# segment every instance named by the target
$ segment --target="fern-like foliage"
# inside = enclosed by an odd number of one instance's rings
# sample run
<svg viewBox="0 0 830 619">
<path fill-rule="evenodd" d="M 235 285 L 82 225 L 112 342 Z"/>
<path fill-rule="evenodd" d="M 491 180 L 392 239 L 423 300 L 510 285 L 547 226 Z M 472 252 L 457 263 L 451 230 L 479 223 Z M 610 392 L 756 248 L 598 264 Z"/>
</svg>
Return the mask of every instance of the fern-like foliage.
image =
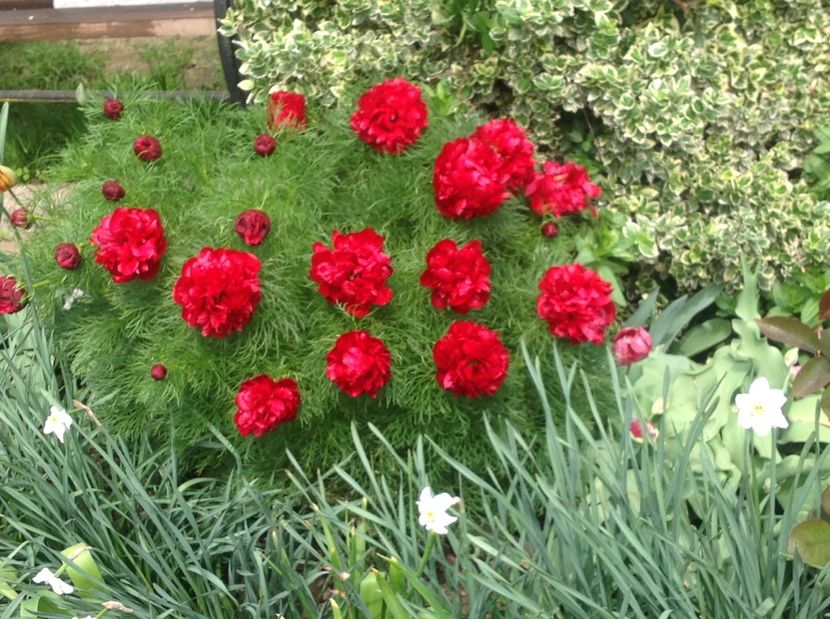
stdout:
<svg viewBox="0 0 830 619">
<path fill-rule="evenodd" d="M 33 299 L 54 324 L 56 345 L 101 402 L 98 412 L 108 427 L 127 437 L 142 433 L 165 434 L 172 418 L 178 439 L 195 465 L 210 465 L 211 452 L 191 448 L 212 435 L 211 425 L 236 444 L 254 469 L 266 473 L 282 469 L 287 445 L 309 471 L 324 468 L 350 454 L 349 424 L 373 422 L 397 448 L 412 445 L 419 433 L 428 432 L 447 451 L 472 464 L 485 464 L 487 440 L 482 426 L 485 412 L 531 434 L 542 425 L 517 345 L 524 337 L 532 350 L 549 350 L 550 336 L 536 313 L 537 282 L 548 267 L 573 260 L 576 238 L 594 233 L 598 220 L 562 221 L 560 237 L 548 240 L 539 233 L 540 222 L 520 197 L 510 201 L 494 215 L 466 222 L 449 221 L 435 210 L 432 187 L 433 161 L 445 142 L 470 132 L 483 118 L 433 118 L 420 142 L 400 156 L 380 155 L 357 140 L 348 126 L 348 110 L 326 111 L 311 106 L 309 127 L 305 132 L 279 134 L 276 152 L 266 159 L 254 155 L 253 139 L 264 127 L 264 114 L 207 102 L 173 103 L 128 98 L 123 118 L 116 123 L 103 118 L 97 107 L 87 107 L 88 136 L 70 148 L 52 172 L 52 181 L 75 183 L 59 204 L 45 196 L 37 208 L 45 218 L 27 248 L 38 285 Z M 460 243 L 479 238 L 492 265 L 492 298 L 484 308 L 464 316 L 498 330 L 512 354 L 509 377 L 495 396 L 471 401 L 453 396 L 437 385 L 432 357 L 433 344 L 459 315 L 434 309 L 419 279 L 428 249 L 445 237 Z M 184 323 L 170 293 L 184 261 L 205 246 L 246 249 L 261 259 L 263 296 L 252 321 L 243 332 L 222 340 L 207 339 Z M 360 320 L 322 299 L 308 275 L 313 242 L 329 242 L 332 230 L 357 231 L 371 225 L 384 236 L 394 269 L 392 302 Z M 122 204 L 154 208 L 160 213 L 170 245 L 155 280 L 114 284 L 106 271 L 95 263 L 89 233 L 114 206 L 100 195 L 100 186 L 106 179 L 118 179 L 128 193 Z M 340 334 L 359 327 L 383 339 L 392 353 L 392 379 L 374 399 L 345 397 L 325 376 L 326 354 Z M 234 399 L 241 382 L 260 373 L 293 377 L 299 384 L 303 403 L 297 418 L 261 440 L 239 438 L 233 423 Z M 261 247 L 246 247 L 233 229 L 237 213 L 254 207 L 269 214 L 273 229 Z M 158 136 L 165 152 L 153 165 L 141 162 L 132 154 L 132 140 L 142 132 Z M 61 271 L 51 255 L 59 242 L 73 242 L 82 247 L 83 265 L 76 271 Z M 594 346 L 567 348 L 566 357 L 585 357 L 587 371 L 603 383 L 602 351 Z M 64 298 L 77 287 L 86 293 L 69 311 L 63 309 Z M 165 381 L 153 381 L 149 367 L 161 362 L 170 370 Z"/>
</svg>

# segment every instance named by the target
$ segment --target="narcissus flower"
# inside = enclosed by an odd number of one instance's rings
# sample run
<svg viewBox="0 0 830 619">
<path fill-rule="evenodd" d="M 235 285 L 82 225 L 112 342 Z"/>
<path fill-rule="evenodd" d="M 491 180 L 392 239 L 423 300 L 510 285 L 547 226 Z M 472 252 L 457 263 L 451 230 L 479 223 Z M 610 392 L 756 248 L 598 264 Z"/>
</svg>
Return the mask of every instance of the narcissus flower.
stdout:
<svg viewBox="0 0 830 619">
<path fill-rule="evenodd" d="M 37 584 L 48 584 L 56 595 L 65 595 L 73 593 L 74 589 L 73 586 L 65 582 L 56 576 L 52 571 L 47 568 L 43 568 L 33 577 L 32 581 Z"/>
<path fill-rule="evenodd" d="M 247 380 L 243 382 L 236 396 L 236 411 L 234 421 L 241 435 L 246 436 L 253 435 L 260 438 L 274 430 L 279 424 L 293 420 L 297 414 L 301 401 L 297 383 L 292 378 L 282 378 L 277 381 L 264 374 Z"/>
<path fill-rule="evenodd" d="M 134 152 L 139 159 L 146 162 L 151 162 L 160 158 L 162 154 L 162 148 L 160 143 L 155 137 L 147 135 L 140 135 L 135 140 L 133 146 Z"/>
<path fill-rule="evenodd" d="M 596 216 L 596 210 L 591 201 L 601 195 L 601 189 L 595 184 L 590 181 L 587 171 L 584 167 L 572 162 L 560 163 L 548 161 L 543 164 L 543 171 L 536 174 L 534 179 L 526 187 L 525 194 L 530 200 L 530 206 L 538 215 L 546 215 L 551 214 L 557 217 L 574 213 L 581 213 L 585 208 L 590 207 Z"/>
<path fill-rule="evenodd" d="M 375 306 L 383 306 L 391 301 L 393 293 L 386 283 L 393 271 L 390 258 L 383 250 L 384 238 L 372 228 L 367 228 L 359 232 L 343 234 L 335 230 L 332 235 L 332 249 L 320 242 L 314 243 L 310 276 L 318 285 L 319 292 L 332 304 L 342 304 L 346 311 L 359 318 L 366 316 Z"/>
<path fill-rule="evenodd" d="M 630 365 L 644 359 L 650 354 L 653 345 L 651 335 L 645 328 L 639 327 L 629 327 L 620 330 L 615 336 L 613 342 L 613 350 L 614 356 L 618 364 L 623 366 Z"/>
<path fill-rule="evenodd" d="M 550 267 L 539 283 L 540 294 L 537 300 L 537 314 L 547 322 L 550 333 L 557 337 L 564 338 L 573 343 L 593 342 L 598 344 L 603 341 L 606 330 L 616 318 L 616 308 L 611 298 L 612 287 L 595 272 L 577 263 Z"/>
<path fill-rule="evenodd" d="M 52 405 L 50 409 L 50 414 L 47 418 L 44 424 L 43 431 L 44 435 L 54 434 L 57 439 L 62 443 L 64 442 L 64 434 L 71 426 L 73 422 L 72 418 L 62 407 Z"/>
<path fill-rule="evenodd" d="M 270 231 L 271 225 L 270 219 L 266 213 L 258 209 L 250 209 L 239 214 L 235 222 L 235 230 L 247 245 L 260 245 L 264 240 Z"/>
<path fill-rule="evenodd" d="M 440 386 L 459 396 L 474 398 L 495 394 L 507 376 L 509 361 L 509 352 L 503 344 L 497 332 L 475 322 L 455 321 L 449 328 L 447 333 L 434 344 L 433 357 L 437 371 L 436 377 Z"/>
<path fill-rule="evenodd" d="M 182 267 L 181 275 L 174 285 L 173 300 L 182 307 L 182 317 L 188 325 L 201 329 L 202 335 L 217 338 L 224 338 L 235 332 L 242 331 L 252 318 L 261 297 L 259 274 L 261 266 L 257 257 L 247 252 L 229 249 L 205 247 L 194 257 L 187 260 Z"/>
<path fill-rule="evenodd" d="M 11 276 L 0 276 L 0 315 L 17 313 L 23 308 L 24 289 L 20 288 L 16 279 Z"/>
<path fill-rule="evenodd" d="M 421 97 L 420 89 L 399 76 L 376 85 L 364 93 L 357 102 L 357 110 L 350 119 L 350 126 L 360 139 L 377 151 L 390 154 L 399 154 L 417 141 L 428 123 L 428 110 Z"/>
<path fill-rule="evenodd" d="M 260 134 L 255 140 L 254 145 L 254 149 L 257 154 L 263 157 L 269 156 L 274 152 L 276 145 L 276 141 L 270 134 Z"/>
<path fill-rule="evenodd" d="M 125 190 L 117 180 L 107 180 L 102 187 L 102 194 L 104 198 L 110 201 L 117 202 L 124 198 L 126 193 Z"/>
<path fill-rule="evenodd" d="M 459 138 L 444 145 L 434 164 L 433 184 L 436 206 L 442 215 L 452 218 L 466 219 L 489 214 L 498 209 L 509 196 L 507 188 L 508 174 L 504 171 L 501 158 L 491 146 L 476 139 Z"/>
<path fill-rule="evenodd" d="M 159 271 L 161 259 L 167 248 L 167 242 L 158 212 L 153 209 L 129 208 L 120 207 L 104 217 L 92 233 L 91 240 L 96 247 L 95 260 L 112 274 L 113 281 L 117 283 L 128 282 L 136 278 L 147 280 L 154 278 Z"/>
<path fill-rule="evenodd" d="M 781 409 L 788 400 L 782 389 L 771 389 L 767 378 L 759 377 L 752 382 L 747 393 L 737 394 L 735 401 L 738 410 L 738 424 L 743 428 L 752 430 L 760 436 L 768 435 L 773 428 L 787 428 L 789 424 Z"/>
<path fill-rule="evenodd" d="M 508 190 L 515 194 L 533 180 L 535 175 L 534 145 L 527 137 L 523 128 L 509 118 L 491 120 L 477 128 L 471 137 L 492 147 L 500 157 L 501 163 L 501 170 L 507 178 L 506 182 Z"/>
<path fill-rule="evenodd" d="M 459 248 L 455 242 L 449 239 L 444 239 L 436 244 L 426 256 L 427 269 L 421 274 L 420 281 L 421 285 L 432 289 L 431 301 L 434 307 L 441 309 L 448 307 L 455 312 L 463 313 L 483 307 L 489 300 L 491 287 L 489 276 L 491 265 L 482 252 L 482 243 L 477 240 L 471 241 Z"/>
<path fill-rule="evenodd" d="M 427 531 L 440 535 L 446 535 L 448 532 L 448 527 L 457 521 L 457 517 L 449 515 L 448 510 L 460 502 L 460 498 L 451 496 L 447 493 L 443 493 L 433 496 L 431 488 L 428 486 L 421 491 L 417 504 L 419 515 L 419 524 L 424 527 Z"/>
<path fill-rule="evenodd" d="M 307 125 L 306 100 L 302 94 L 284 91 L 277 91 L 270 95 L 268 110 L 268 124 L 270 128 L 275 129 L 286 127 L 300 128 L 304 129 Z"/>
<path fill-rule="evenodd" d="M 18 181 L 18 178 L 14 170 L 8 167 L 0 165 L 0 193 L 7 191 L 16 185 Z"/>
<path fill-rule="evenodd" d="M 351 397 L 357 397 L 366 394 L 374 398 L 378 392 L 389 380 L 391 376 L 390 366 L 391 358 L 389 351 L 382 339 L 374 337 L 364 330 L 354 330 L 341 335 L 327 356 L 326 376 L 332 380 L 339 389 Z"/>
<path fill-rule="evenodd" d="M 124 108 L 123 102 L 115 98 L 106 98 L 103 103 L 103 112 L 106 117 L 112 120 L 118 120 L 122 115 Z"/>
<path fill-rule="evenodd" d="M 74 270 L 81 264 L 81 255 L 77 246 L 72 243 L 62 243 L 57 245 L 54 254 L 55 260 L 60 268 L 68 270 Z"/>
</svg>

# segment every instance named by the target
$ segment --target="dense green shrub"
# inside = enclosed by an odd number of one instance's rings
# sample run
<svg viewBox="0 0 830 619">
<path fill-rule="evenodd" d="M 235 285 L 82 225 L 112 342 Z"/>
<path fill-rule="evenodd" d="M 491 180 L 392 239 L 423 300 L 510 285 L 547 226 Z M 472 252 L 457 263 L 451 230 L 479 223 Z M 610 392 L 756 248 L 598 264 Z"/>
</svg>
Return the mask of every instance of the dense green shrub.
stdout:
<svg viewBox="0 0 830 619">
<path fill-rule="evenodd" d="M 373 421 L 396 446 L 409 446 L 419 433 L 430 431 L 448 450 L 473 462 L 485 458 L 482 416 L 487 413 L 528 430 L 536 425 L 521 358 L 513 353 L 508 379 L 495 396 L 466 401 L 441 389 L 436 381 L 431 346 L 459 316 L 431 307 L 429 291 L 418 284 L 427 251 L 442 238 L 481 239 L 492 268 L 493 294 L 487 306 L 466 316 L 499 331 L 512 352 L 524 336 L 535 350 L 551 341 L 544 322 L 536 316 L 537 282 L 548 267 L 571 260 L 578 246 L 590 247 L 604 231 L 603 219 L 563 220 L 558 238 L 543 238 L 538 219 L 520 200 L 512 200 L 493 215 L 467 222 L 445 219 L 435 208 L 432 185 L 433 161 L 444 142 L 473 130 L 475 118 L 449 119 L 435 115 L 420 142 L 401 156 L 380 155 L 359 142 L 349 128 L 346 114 L 312 108 L 307 132 L 279 134 L 277 151 L 269 158 L 256 157 L 252 144 L 264 121 L 264 115 L 203 102 L 180 105 L 128 99 L 125 115 L 118 123 L 103 119 L 98 106 L 88 107 L 90 134 L 66 153 L 64 163 L 53 172 L 55 180 L 78 182 L 62 203 L 41 202 L 43 220 L 28 245 L 35 281 L 34 299 L 54 328 L 57 348 L 98 397 L 112 395 L 100 412 L 112 429 L 126 437 L 165 433 L 172 418 L 178 440 L 187 446 L 207 436 L 210 424 L 239 444 L 251 447 L 250 463 L 271 474 L 284 460 L 284 446 L 291 446 L 304 465 L 315 469 L 338 461 L 351 450 L 347 437 L 350 423 Z M 185 323 L 170 294 L 185 261 L 205 246 L 246 249 L 261 258 L 263 298 L 244 332 L 220 340 L 204 337 Z M 329 243 L 332 230 L 359 231 L 369 225 L 384 235 L 394 270 L 390 283 L 395 299 L 361 320 L 326 302 L 308 275 L 314 242 Z M 101 184 L 114 177 L 127 189 L 125 204 L 156 208 L 164 224 L 169 244 L 159 275 L 154 280 L 114 284 L 108 272 L 94 262 L 89 234 L 115 205 L 101 197 Z M 392 354 L 392 380 L 376 397 L 347 398 L 326 377 L 326 356 L 340 333 L 363 328 L 385 341 Z M 242 381 L 262 373 L 296 378 L 303 402 L 298 418 L 262 440 L 239 440 L 233 421 L 235 395 Z M 253 207 L 267 211 L 273 227 L 262 246 L 246 247 L 234 231 L 236 214 Z M 165 154 L 150 166 L 134 157 L 131 146 L 136 135 L 147 132 L 159 136 Z M 83 265 L 73 272 L 59 269 L 52 254 L 61 242 L 83 244 Z M 149 368 L 161 362 L 170 370 L 163 383 L 152 380 Z M 568 352 L 591 360 L 602 351 L 591 345 Z M 63 309 L 65 298 L 77 287 L 85 292 L 69 311 Z"/>
<path fill-rule="evenodd" d="M 252 99 L 262 101 L 270 87 L 291 87 L 333 104 L 356 79 L 403 74 L 460 93 L 486 109 L 515 117 L 555 150 L 581 144 L 600 164 L 606 179 L 606 208 L 630 218 L 624 234 L 658 273 L 668 270 L 686 290 L 715 279 L 734 289 L 740 286 L 740 259 L 746 259 L 758 272 L 761 289 L 769 289 L 775 280 L 791 279 L 803 269 L 825 269 L 830 227 L 828 204 L 816 201 L 800 178 L 803 157 L 811 148 L 814 125 L 830 114 L 830 1 L 800 0 L 698 2 L 583 0 L 483 0 L 475 2 L 321 2 L 314 0 L 240 0 L 225 21 L 224 32 L 240 34 L 238 54 Z"/>
</svg>

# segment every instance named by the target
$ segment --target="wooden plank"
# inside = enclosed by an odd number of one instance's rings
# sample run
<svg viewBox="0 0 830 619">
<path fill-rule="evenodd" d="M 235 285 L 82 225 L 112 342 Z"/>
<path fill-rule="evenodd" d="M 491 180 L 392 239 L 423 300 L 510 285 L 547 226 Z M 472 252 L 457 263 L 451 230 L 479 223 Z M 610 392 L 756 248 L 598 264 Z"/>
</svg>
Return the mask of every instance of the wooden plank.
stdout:
<svg viewBox="0 0 830 619">
<path fill-rule="evenodd" d="M 23 11 L 0 11 L 0 41 L 78 39 L 101 38 L 195 36 L 215 34 L 217 29 L 211 1 L 189 4 L 164 5 L 152 7 L 122 7 L 83 9 L 43 9 Z"/>
<path fill-rule="evenodd" d="M 51 8 L 53 5 L 53 0 L 0 0 L 0 11 L 7 10 L 26 10 L 47 8 Z"/>
<path fill-rule="evenodd" d="M 0 103 L 7 102 L 13 103 L 22 102 L 67 103 L 76 102 L 76 92 L 72 90 L 0 90 Z M 200 99 L 227 100 L 229 96 L 225 91 L 202 91 L 188 90 L 186 91 L 142 91 L 141 96 L 153 99 L 170 99 L 179 100 Z M 115 96 L 113 92 L 106 91 L 96 91 L 95 95 L 101 97 Z"/>
</svg>

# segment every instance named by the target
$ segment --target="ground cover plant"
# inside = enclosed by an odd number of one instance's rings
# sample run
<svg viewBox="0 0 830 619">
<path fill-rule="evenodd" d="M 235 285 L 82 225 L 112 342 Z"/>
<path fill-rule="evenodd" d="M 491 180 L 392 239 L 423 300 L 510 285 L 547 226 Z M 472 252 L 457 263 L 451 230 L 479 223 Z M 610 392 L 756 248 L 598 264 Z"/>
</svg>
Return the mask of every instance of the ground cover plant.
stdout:
<svg viewBox="0 0 830 619">
<path fill-rule="evenodd" d="M 211 434 L 213 426 L 245 452 L 248 465 L 272 475 L 284 462 L 284 448 L 289 445 L 305 468 L 327 467 L 352 449 L 345 438 L 352 422 L 373 422 L 395 446 L 409 445 L 426 429 L 470 463 L 487 459 L 480 421 L 486 413 L 529 431 L 540 423 L 516 347 L 521 336 L 535 348 L 549 344 L 552 334 L 583 345 L 568 347 L 568 357 L 594 358 L 615 314 L 614 264 L 600 259 L 602 239 L 614 223 L 592 213 L 591 199 L 601 191 L 578 165 L 550 163 L 533 170 L 532 144 L 513 123 L 431 111 L 415 86 L 398 79 L 380 86 L 412 101 L 404 133 L 379 131 L 374 114 L 393 116 L 396 110 L 372 108 L 389 95 L 363 94 L 356 108 L 330 111 L 287 95 L 270 113 L 271 133 L 265 131 L 265 111 L 242 111 L 206 101 L 180 105 L 137 98 L 88 104 L 89 135 L 68 150 L 50 178 L 76 184 L 63 205 L 45 200 L 35 208 L 40 220 L 28 248 L 34 282 L 27 295 L 55 328 L 56 348 L 95 393 L 112 395 L 98 411 L 119 436 L 166 436 L 171 418 L 184 448 Z M 508 134 L 522 148 L 502 156 L 487 142 Z M 188 458 L 200 466 L 212 459 L 195 449 Z M 581 265 L 568 266 L 579 253 L 595 257 Z"/>
<path fill-rule="evenodd" d="M 826 271 L 826 249 L 830 235 L 826 203 L 816 198 L 803 177 L 804 159 L 815 145 L 814 131 L 830 114 L 830 88 L 826 66 L 830 52 L 830 9 L 827 1 L 798 0 L 701 2 L 586 0 L 515 2 L 492 1 L 336 2 L 273 0 L 240 0 L 228 14 L 223 32 L 238 34 L 243 85 L 255 101 L 264 101 L 271 88 L 296 90 L 334 104 L 356 80 L 403 73 L 441 92 L 458 93 L 489 113 L 507 115 L 536 130 L 538 139 L 556 152 L 583 151 L 585 159 L 598 162 L 608 208 L 625 222 L 623 237 L 651 268 L 644 270 L 640 283 L 646 291 L 668 273 L 683 292 L 717 281 L 733 291 L 741 287 L 741 259 L 758 271 L 760 288 L 767 290 L 776 282 L 800 283 Z"/>
</svg>

